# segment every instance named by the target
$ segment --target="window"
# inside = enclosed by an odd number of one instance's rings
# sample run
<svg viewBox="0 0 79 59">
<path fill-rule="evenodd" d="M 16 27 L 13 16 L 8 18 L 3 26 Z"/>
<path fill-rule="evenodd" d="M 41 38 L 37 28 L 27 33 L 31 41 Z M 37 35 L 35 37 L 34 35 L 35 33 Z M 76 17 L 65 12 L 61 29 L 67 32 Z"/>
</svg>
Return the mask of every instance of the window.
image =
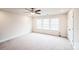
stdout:
<svg viewBox="0 0 79 59">
<path fill-rule="evenodd" d="M 37 21 L 36 20 L 36 25 L 37 29 L 42 29 L 42 19 L 36 19 Z"/>
<path fill-rule="evenodd" d="M 59 30 L 59 19 L 57 18 L 52 18 L 50 24 L 50 30 Z"/>
<path fill-rule="evenodd" d="M 50 30 L 54 30 L 58 31 L 59 29 L 59 19 L 57 18 L 53 18 L 51 19 L 37 19 L 36 25 L 37 29 L 43 29 Z"/>
<path fill-rule="evenodd" d="M 49 20 L 47 19 L 43 19 L 43 24 L 42 25 L 43 29 L 49 29 Z"/>
</svg>

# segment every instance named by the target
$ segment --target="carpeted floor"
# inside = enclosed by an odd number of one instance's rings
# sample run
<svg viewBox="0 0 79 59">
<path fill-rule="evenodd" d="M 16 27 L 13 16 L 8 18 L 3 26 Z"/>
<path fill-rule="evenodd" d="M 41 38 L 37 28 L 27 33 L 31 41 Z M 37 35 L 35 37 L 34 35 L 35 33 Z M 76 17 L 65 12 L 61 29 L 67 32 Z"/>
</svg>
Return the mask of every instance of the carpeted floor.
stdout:
<svg viewBox="0 0 79 59">
<path fill-rule="evenodd" d="M 70 44 L 69 40 L 68 40 L 65 38 L 58 37 L 49 35 L 42 34 L 36 33 L 32 33 L 28 35 L 22 35 L 24 36 L 17 37 L 8 41 L 1 43 L 0 44 L 0 50 L 69 50 L 73 49 L 71 44 Z"/>
</svg>

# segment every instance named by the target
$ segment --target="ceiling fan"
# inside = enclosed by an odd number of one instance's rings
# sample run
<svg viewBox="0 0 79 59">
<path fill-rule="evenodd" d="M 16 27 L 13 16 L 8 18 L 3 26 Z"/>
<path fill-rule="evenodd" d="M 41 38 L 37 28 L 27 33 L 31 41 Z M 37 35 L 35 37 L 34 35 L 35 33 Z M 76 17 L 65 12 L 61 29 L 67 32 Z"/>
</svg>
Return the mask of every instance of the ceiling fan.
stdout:
<svg viewBox="0 0 79 59">
<path fill-rule="evenodd" d="M 42 10 L 35 8 L 25 8 L 25 10 L 29 11 L 24 13 L 31 13 L 32 15 L 37 14 L 41 14 L 40 11 Z"/>
</svg>

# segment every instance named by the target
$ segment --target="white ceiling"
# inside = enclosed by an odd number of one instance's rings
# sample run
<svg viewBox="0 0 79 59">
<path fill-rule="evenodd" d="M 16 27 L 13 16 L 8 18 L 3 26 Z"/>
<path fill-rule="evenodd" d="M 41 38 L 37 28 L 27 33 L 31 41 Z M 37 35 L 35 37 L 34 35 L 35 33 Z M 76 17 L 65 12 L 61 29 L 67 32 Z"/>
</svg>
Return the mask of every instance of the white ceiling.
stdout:
<svg viewBox="0 0 79 59">
<path fill-rule="evenodd" d="M 68 8 L 38 8 L 36 9 L 41 9 L 41 15 L 54 15 L 67 13 L 69 10 Z M 23 8 L 3 8 L 0 10 L 2 10 L 15 13 L 24 14 L 26 12 L 28 12 Z"/>
</svg>

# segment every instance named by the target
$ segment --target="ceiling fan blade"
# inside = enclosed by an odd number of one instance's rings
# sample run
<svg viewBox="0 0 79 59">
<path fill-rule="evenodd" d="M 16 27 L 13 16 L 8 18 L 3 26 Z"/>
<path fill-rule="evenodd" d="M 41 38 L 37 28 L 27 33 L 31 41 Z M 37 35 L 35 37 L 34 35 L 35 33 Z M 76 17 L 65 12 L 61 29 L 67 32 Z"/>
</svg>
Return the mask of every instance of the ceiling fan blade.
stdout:
<svg viewBox="0 0 79 59">
<path fill-rule="evenodd" d="M 25 8 L 25 10 L 30 11 L 31 11 L 30 8 Z"/>
<path fill-rule="evenodd" d="M 35 13 L 38 14 L 42 14 L 40 13 Z"/>
<path fill-rule="evenodd" d="M 42 10 L 37 10 L 35 11 L 36 13 L 41 11 Z"/>
</svg>

